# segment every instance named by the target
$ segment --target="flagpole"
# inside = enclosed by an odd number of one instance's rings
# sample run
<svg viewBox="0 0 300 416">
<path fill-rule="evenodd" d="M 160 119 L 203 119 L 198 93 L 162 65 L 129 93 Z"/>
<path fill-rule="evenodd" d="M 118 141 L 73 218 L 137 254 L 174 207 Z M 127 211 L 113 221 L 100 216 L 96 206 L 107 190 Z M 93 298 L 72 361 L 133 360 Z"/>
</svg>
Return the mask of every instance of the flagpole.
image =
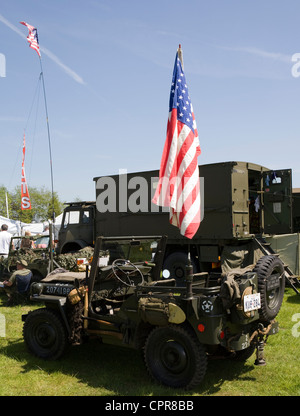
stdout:
<svg viewBox="0 0 300 416">
<path fill-rule="evenodd" d="M 51 180 L 52 200 L 52 220 L 54 224 L 55 222 L 54 199 L 54 194 L 53 177 L 52 156 L 51 146 L 50 133 L 49 123 L 48 114 L 47 104 L 45 87 L 43 70 L 41 57 L 39 54 L 40 65 L 41 69 L 41 73 L 40 75 L 42 79 L 43 90 L 46 116 L 47 127 L 48 137 L 49 154 L 50 160 L 50 166 Z"/>
<path fill-rule="evenodd" d="M 23 21 L 19 23 L 28 28 L 29 32 L 27 39 L 28 43 L 29 41 L 29 46 L 37 52 L 39 57 L 41 70 L 41 74 L 40 75 L 42 78 L 43 89 L 45 106 L 48 137 L 49 150 L 50 162 L 51 181 L 52 195 L 52 219 L 53 223 L 55 223 L 54 200 L 53 174 L 52 159 L 51 143 L 50 136 L 48 113 L 46 95 L 45 87 L 43 70 L 41 57 L 38 38 L 37 32 L 36 28 Z"/>
<path fill-rule="evenodd" d="M 7 217 L 9 220 L 9 215 L 8 200 L 8 196 L 6 191 L 6 203 Z"/>
<path fill-rule="evenodd" d="M 178 53 L 178 58 L 180 59 L 182 67 L 182 69 L 184 69 L 183 56 L 182 50 L 181 48 L 181 44 L 179 44 L 179 47 L 177 51 Z"/>
</svg>

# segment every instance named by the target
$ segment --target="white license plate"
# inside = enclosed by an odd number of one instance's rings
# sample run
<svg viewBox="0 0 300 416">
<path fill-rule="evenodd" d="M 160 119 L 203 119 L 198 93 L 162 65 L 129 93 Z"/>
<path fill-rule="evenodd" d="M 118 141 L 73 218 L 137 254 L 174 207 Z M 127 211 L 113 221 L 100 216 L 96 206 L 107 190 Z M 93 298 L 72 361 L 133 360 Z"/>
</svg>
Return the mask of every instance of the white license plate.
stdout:
<svg viewBox="0 0 300 416">
<path fill-rule="evenodd" d="M 261 308 L 261 302 L 260 293 L 256 293 L 254 294 L 246 295 L 244 298 L 244 312 L 247 312 L 259 309 Z"/>
</svg>

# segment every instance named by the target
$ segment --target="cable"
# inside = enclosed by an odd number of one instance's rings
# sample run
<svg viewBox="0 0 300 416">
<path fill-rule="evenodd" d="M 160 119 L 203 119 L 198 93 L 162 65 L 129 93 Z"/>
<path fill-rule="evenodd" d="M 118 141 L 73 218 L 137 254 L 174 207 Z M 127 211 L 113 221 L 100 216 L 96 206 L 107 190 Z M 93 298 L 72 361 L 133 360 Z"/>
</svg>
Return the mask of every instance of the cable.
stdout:
<svg viewBox="0 0 300 416">
<path fill-rule="evenodd" d="M 17 164 L 20 160 L 21 151 L 23 146 L 23 135 L 22 137 L 22 141 L 21 139 L 20 144 L 17 151 L 16 158 L 12 172 L 12 176 L 11 174 L 10 179 L 7 189 L 9 190 L 11 186 L 11 183 L 14 177 L 16 169 L 16 166 Z M 40 89 L 39 86 L 40 88 L 41 75 L 39 75 L 38 81 L 36 87 L 32 102 L 30 108 L 26 123 L 25 125 L 24 132 L 26 132 L 33 107 L 36 97 L 37 93 Z"/>
</svg>

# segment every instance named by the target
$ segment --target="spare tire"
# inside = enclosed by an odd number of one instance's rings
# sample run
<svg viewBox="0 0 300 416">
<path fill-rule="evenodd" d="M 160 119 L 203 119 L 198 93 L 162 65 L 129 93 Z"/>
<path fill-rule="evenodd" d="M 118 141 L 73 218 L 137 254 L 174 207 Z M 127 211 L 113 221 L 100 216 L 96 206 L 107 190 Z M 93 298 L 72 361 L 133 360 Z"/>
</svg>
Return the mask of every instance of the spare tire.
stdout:
<svg viewBox="0 0 300 416">
<path fill-rule="evenodd" d="M 170 279 L 176 279 L 177 286 L 185 286 L 185 269 L 188 262 L 188 254 L 185 252 L 178 251 L 172 253 L 168 255 L 163 264 L 163 270 L 167 269 L 170 273 Z M 195 262 L 192 258 L 191 263 L 193 267 L 193 273 L 197 273 L 197 267 Z"/>
<path fill-rule="evenodd" d="M 285 286 L 284 266 L 282 262 L 277 256 L 268 255 L 260 258 L 253 271 L 257 273 L 258 279 L 258 290 L 261 296 L 261 309 L 259 310 L 260 318 L 265 321 L 269 322 L 275 318 L 280 310 L 283 299 Z"/>
</svg>

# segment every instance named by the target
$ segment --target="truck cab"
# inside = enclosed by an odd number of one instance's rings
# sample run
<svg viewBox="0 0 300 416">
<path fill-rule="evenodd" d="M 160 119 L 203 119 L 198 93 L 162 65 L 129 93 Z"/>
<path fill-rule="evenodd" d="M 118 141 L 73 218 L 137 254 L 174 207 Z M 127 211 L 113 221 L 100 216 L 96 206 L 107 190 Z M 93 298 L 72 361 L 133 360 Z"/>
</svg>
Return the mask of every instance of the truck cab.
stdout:
<svg viewBox="0 0 300 416">
<path fill-rule="evenodd" d="M 67 206 L 64 210 L 63 217 L 59 234 L 57 249 L 58 254 L 63 254 L 77 251 L 87 246 L 94 246 L 94 229 L 95 207 L 95 202 L 85 201 L 81 201 L 79 202 L 71 202 L 66 204 Z"/>
</svg>

